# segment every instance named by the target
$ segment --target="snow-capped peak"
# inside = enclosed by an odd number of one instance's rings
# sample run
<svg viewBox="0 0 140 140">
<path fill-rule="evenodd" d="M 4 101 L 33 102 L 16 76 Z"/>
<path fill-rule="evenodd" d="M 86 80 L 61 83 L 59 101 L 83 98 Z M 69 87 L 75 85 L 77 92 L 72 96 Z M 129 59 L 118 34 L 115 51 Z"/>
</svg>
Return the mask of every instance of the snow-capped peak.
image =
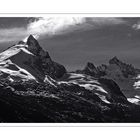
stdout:
<svg viewBox="0 0 140 140">
<path fill-rule="evenodd" d="M 36 39 L 36 40 L 40 37 L 37 35 L 30 35 L 26 37 L 22 40 L 25 44 L 29 38 L 29 37 L 32 38 Z"/>
<path fill-rule="evenodd" d="M 1 53 L 0 54 L 0 73 L 2 73 L 2 75 L 10 75 L 10 80 L 12 75 L 12 78 L 14 74 L 14 78 L 17 75 L 18 79 L 35 79 L 38 81 L 43 81 L 45 77 L 45 75 L 48 75 L 54 78 L 61 77 L 66 71 L 64 67 L 63 66 L 52 61 L 50 57 L 48 52 L 43 50 L 36 39 L 35 39 L 34 35 L 30 35 L 27 39 L 24 39 L 24 41 L 21 41 L 15 45 L 14 45 L 11 47 L 10 47 Z M 27 76 L 24 76 L 21 74 L 19 74 L 19 69 L 23 70 L 20 72 L 22 73 L 24 69 L 25 70 Z M 7 64 L 7 60 L 8 60 L 12 63 L 11 64 Z M 5 67 L 5 62 L 6 64 L 6 68 Z M 15 70 L 15 66 L 17 67 Z M 26 41 L 28 42 L 23 42 Z M 14 66 L 14 71 L 13 69 Z M 8 68 L 7 66 L 8 65 Z"/>
</svg>

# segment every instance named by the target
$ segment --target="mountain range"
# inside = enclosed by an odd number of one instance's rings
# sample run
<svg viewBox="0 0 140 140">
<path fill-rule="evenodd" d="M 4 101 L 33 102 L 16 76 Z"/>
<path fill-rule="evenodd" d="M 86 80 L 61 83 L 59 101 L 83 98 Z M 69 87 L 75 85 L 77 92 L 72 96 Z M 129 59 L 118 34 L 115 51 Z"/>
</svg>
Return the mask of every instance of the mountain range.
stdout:
<svg viewBox="0 0 140 140">
<path fill-rule="evenodd" d="M 0 53 L 0 121 L 3 122 L 140 122 L 140 70 L 129 64 L 127 64 L 121 61 L 116 57 L 111 58 L 108 64 L 103 64 L 100 66 L 95 66 L 92 62 L 88 62 L 86 66 L 82 70 L 78 70 L 71 72 L 67 71 L 64 66 L 52 60 L 48 52 L 42 49 L 40 45 L 33 35 L 30 35 L 26 41 L 21 41 Z"/>
</svg>

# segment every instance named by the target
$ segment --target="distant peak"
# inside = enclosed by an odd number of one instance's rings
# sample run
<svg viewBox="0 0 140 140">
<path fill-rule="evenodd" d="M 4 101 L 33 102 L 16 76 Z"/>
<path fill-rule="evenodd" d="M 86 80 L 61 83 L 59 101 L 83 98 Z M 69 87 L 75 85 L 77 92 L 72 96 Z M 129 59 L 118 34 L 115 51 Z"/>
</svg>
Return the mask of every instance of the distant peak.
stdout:
<svg viewBox="0 0 140 140">
<path fill-rule="evenodd" d="M 90 62 L 88 62 L 87 65 L 88 66 L 86 67 L 95 68 L 94 64 Z"/>
<path fill-rule="evenodd" d="M 116 57 L 118 56 L 115 56 L 111 59 L 114 60 L 120 60 Z"/>
<path fill-rule="evenodd" d="M 120 62 L 121 62 L 116 56 L 114 57 L 113 58 L 109 60 L 109 64 L 116 64 Z"/>
<path fill-rule="evenodd" d="M 91 71 L 96 70 L 96 68 L 94 64 L 90 62 L 88 62 L 85 68 L 85 70 L 87 70 Z"/>
</svg>

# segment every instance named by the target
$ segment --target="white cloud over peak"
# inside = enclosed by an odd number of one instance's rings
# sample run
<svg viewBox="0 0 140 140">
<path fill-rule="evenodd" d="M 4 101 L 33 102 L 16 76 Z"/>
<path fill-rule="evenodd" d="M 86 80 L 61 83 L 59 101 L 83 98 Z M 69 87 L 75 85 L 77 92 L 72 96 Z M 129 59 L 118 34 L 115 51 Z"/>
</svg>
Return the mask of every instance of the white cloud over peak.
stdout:
<svg viewBox="0 0 140 140">
<path fill-rule="evenodd" d="M 98 28 L 102 26 L 110 25 L 125 24 L 123 23 L 127 22 L 120 18 L 105 18 L 93 17 L 95 18 L 89 17 L 48 17 L 50 18 L 44 17 L 40 17 L 42 18 L 36 18 L 33 22 L 29 23 L 27 28 L 29 33 L 33 34 L 42 35 L 46 34 L 49 35 L 60 34 L 74 31 L 75 30 L 85 30 L 93 28 Z"/>
<path fill-rule="evenodd" d="M 83 23 L 84 21 L 85 23 L 85 19 L 84 18 L 80 18 L 66 17 L 65 18 L 61 17 L 55 17 L 51 18 L 38 18 L 33 22 L 31 22 L 28 26 L 28 31 L 32 34 L 45 34 L 52 35 L 57 34 L 71 27 L 71 26 L 75 26 Z"/>
<path fill-rule="evenodd" d="M 24 27 L 16 27 L 4 28 L 0 28 L 0 43 L 2 43 L 10 41 L 17 41 L 23 39 L 25 39 L 25 37 L 31 35 L 29 34 L 33 34 L 36 38 L 46 35 L 56 35 L 72 32 L 76 30 L 82 30 L 95 29 L 99 28 L 103 26 L 112 25 L 125 24 L 126 22 L 126 21 L 120 18 L 115 18 L 111 17 L 107 18 L 99 17 L 42 17 L 38 18 L 34 18 L 34 20 L 33 21 L 28 23 L 26 28 Z"/>
</svg>

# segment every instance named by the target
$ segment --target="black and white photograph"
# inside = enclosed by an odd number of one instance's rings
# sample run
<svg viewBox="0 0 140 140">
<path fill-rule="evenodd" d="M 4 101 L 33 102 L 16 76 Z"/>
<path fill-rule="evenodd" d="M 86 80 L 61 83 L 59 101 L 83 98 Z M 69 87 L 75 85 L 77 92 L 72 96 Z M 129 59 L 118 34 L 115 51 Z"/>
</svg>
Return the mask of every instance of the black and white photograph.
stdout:
<svg viewBox="0 0 140 140">
<path fill-rule="evenodd" d="M 0 139 L 3 140 L 60 140 L 119 140 L 123 139 L 130 140 L 135 140 L 139 139 L 140 115 L 140 24 L 140 0 L 81 0 L 12 0 L 5 0 L 0 2 Z"/>
<path fill-rule="evenodd" d="M 0 122 L 3 123 L 140 123 L 140 17 L 88 17 L 66 16 L 49 16 L 45 15 L 40 17 L 0 17 Z"/>
</svg>

